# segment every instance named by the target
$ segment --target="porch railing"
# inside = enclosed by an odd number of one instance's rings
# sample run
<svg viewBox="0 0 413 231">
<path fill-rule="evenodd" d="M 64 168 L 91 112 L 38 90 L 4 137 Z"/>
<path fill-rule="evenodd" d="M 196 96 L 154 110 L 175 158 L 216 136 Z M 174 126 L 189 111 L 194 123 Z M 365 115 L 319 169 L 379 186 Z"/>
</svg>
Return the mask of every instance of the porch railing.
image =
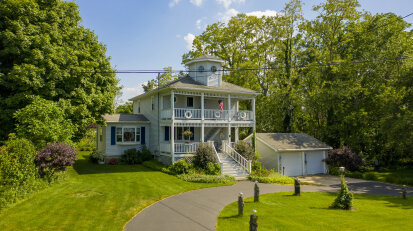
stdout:
<svg viewBox="0 0 413 231">
<path fill-rule="evenodd" d="M 232 158 L 239 164 L 240 164 L 242 168 L 244 168 L 247 173 L 250 174 L 251 172 L 251 160 L 248 160 L 241 155 L 237 152 L 231 147 L 229 146 L 228 142 L 224 141 L 223 140 L 222 149 L 223 147 L 223 152 L 230 156 Z"/>
<path fill-rule="evenodd" d="M 214 143 L 214 141 L 208 141 L 208 145 L 210 145 L 214 150 L 215 156 L 217 160 L 217 161 L 220 166 L 221 176 L 223 173 L 223 162 L 221 161 L 219 156 L 216 150 Z"/>
<path fill-rule="evenodd" d="M 199 142 L 191 143 L 175 143 L 174 145 L 174 149 L 175 153 L 180 154 L 184 154 L 188 153 L 190 154 L 195 153 L 196 150 L 200 144 Z"/>
<path fill-rule="evenodd" d="M 253 121 L 253 112 L 245 110 L 238 111 L 232 110 L 229 114 L 229 110 L 223 110 L 222 112 L 218 109 L 204 109 L 204 120 L 228 120 L 231 113 L 231 119 L 231 120 L 236 121 Z M 202 117 L 202 109 L 180 108 L 175 108 L 174 111 L 175 119 L 186 120 L 200 120 Z M 172 109 L 165 109 L 161 111 L 161 119 L 171 119 L 172 115 Z"/>
</svg>

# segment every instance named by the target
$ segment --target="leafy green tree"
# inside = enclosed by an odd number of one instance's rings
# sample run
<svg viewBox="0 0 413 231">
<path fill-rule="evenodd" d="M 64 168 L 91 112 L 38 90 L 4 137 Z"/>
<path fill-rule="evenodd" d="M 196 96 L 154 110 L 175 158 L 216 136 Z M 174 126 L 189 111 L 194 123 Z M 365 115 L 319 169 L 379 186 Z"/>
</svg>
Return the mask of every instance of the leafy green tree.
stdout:
<svg viewBox="0 0 413 231">
<path fill-rule="evenodd" d="M 51 142 L 70 142 L 71 139 L 74 133 L 75 128 L 70 120 L 66 119 L 64 107 L 58 103 L 48 100 L 39 98 L 25 107 L 15 112 L 14 116 L 17 122 L 16 127 L 16 132 L 18 137 L 25 138 L 33 142 L 37 149 L 39 149 Z"/>
<path fill-rule="evenodd" d="M 117 112 L 115 113 L 121 113 L 132 114 L 133 112 L 133 103 L 131 102 L 125 102 L 127 103 L 118 106 L 115 111 Z"/>
<path fill-rule="evenodd" d="M 171 66 L 167 67 L 163 68 L 165 72 L 161 74 L 159 74 L 159 77 L 157 77 L 147 82 L 147 84 L 142 84 L 142 86 L 145 92 L 151 91 L 159 86 L 165 85 L 165 84 L 178 78 L 178 74 L 174 73 Z M 182 73 L 179 74 L 182 75 Z"/>
<path fill-rule="evenodd" d="M 73 2 L 68 2 L 60 0 L 2 0 L 0 4 L 0 127 L 0 139 L 5 139 L 9 133 L 15 129 L 15 121 L 12 117 L 13 113 L 31 103 L 37 96 L 47 100 L 56 101 L 63 100 L 71 109 L 66 111 L 67 117 L 71 119 L 75 128 L 77 139 L 82 136 L 87 126 L 93 123 L 103 123 L 102 114 L 113 112 L 113 101 L 118 91 L 117 80 L 106 54 L 106 47 L 99 43 L 94 33 L 80 24 L 81 20 L 77 5 Z"/>
</svg>

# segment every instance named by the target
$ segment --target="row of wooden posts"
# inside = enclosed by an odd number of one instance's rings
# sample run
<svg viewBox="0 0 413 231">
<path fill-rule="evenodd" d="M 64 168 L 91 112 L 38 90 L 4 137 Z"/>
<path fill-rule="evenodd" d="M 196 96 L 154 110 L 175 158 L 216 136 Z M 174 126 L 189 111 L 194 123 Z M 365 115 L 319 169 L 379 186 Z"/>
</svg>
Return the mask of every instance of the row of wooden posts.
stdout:
<svg viewBox="0 0 413 231">
<path fill-rule="evenodd" d="M 256 210 L 252 210 L 252 214 L 250 215 L 249 228 L 250 231 L 257 231 L 258 225 L 258 217 L 256 213 L 257 212 Z M 243 216 L 244 212 L 244 201 L 243 194 L 241 191 L 238 198 L 238 216 Z M 300 194 L 300 183 L 298 179 L 294 177 L 294 195 L 299 196 Z M 254 202 L 259 202 L 259 194 L 260 190 L 258 184 L 256 180 L 254 187 Z"/>
</svg>

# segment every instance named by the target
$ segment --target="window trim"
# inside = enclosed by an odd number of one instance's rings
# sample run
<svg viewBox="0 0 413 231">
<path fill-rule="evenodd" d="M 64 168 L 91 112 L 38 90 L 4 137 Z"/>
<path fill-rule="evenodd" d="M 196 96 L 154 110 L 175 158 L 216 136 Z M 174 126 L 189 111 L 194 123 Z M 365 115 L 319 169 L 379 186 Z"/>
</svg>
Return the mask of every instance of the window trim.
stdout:
<svg viewBox="0 0 413 231">
<path fill-rule="evenodd" d="M 116 133 L 115 137 L 116 141 L 116 144 L 141 144 L 141 138 L 142 140 L 141 133 L 141 127 L 135 126 L 117 126 L 116 129 Z M 135 129 L 134 133 L 135 133 L 134 137 L 134 141 L 124 141 L 124 135 L 125 129 L 129 129 L 127 128 L 133 128 Z M 122 141 L 118 141 L 118 135 L 121 135 L 122 137 Z M 118 134 L 118 129 L 121 129 L 121 134 Z M 139 139 L 137 142 L 137 137 L 139 133 Z"/>
</svg>

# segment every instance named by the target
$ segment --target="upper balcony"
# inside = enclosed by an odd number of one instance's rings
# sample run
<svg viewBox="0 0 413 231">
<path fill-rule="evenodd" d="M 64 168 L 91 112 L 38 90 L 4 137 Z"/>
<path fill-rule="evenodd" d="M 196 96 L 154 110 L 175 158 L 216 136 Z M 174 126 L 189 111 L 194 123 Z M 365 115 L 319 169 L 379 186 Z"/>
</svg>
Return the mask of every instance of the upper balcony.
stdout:
<svg viewBox="0 0 413 231">
<path fill-rule="evenodd" d="M 201 119 L 212 121 L 253 121 L 254 119 L 253 111 L 241 110 L 238 111 L 234 110 L 223 110 L 223 111 L 215 109 L 204 109 L 204 116 L 202 119 L 202 109 L 180 108 L 174 108 L 174 119 L 177 120 L 203 120 Z M 172 117 L 172 109 L 164 109 L 161 113 L 161 119 L 166 120 L 170 120 Z"/>
</svg>

